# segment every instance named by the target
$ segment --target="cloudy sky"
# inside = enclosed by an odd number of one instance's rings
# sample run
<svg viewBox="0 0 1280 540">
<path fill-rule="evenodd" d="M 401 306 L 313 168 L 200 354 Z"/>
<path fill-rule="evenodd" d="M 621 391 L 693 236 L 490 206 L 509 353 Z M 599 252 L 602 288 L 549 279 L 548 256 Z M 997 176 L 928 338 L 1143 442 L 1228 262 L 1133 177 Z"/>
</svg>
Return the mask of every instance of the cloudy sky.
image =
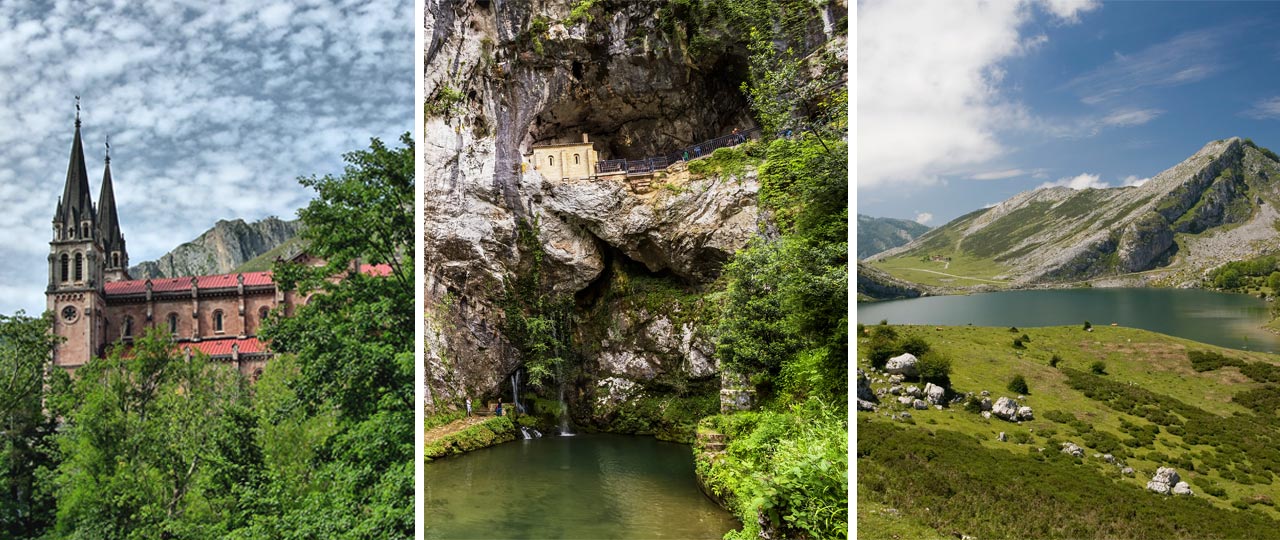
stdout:
<svg viewBox="0 0 1280 540">
<path fill-rule="evenodd" d="M 1180 162 L 1211 140 L 1235 136 L 1252 138 L 1257 144 L 1280 151 L 1280 32 L 1280 2 L 1097 2 L 1086 0 L 1002 1 L 996 2 L 879 0 L 857 3 L 858 213 L 912 219 L 936 226 L 1024 191 L 1047 185 L 1064 185 L 1076 188 L 1117 186 L 1141 182 Z"/>
<path fill-rule="evenodd" d="M 408 0 L 327 0 L 274 3 L 253 0 L 150 2 L 58 1 L 54 3 L 0 0 L 0 209 L 0 314 L 22 309 L 33 315 L 43 311 L 51 222 L 65 177 L 74 126 L 74 96 L 80 95 L 86 157 L 95 205 L 102 176 L 104 143 L 110 137 L 113 180 L 122 227 L 132 263 L 153 259 L 211 227 L 219 219 L 257 220 L 272 215 L 291 220 L 312 194 L 297 184 L 297 176 L 341 172 L 341 153 L 367 147 L 371 136 L 392 143 L 413 125 L 413 3 Z"/>
</svg>

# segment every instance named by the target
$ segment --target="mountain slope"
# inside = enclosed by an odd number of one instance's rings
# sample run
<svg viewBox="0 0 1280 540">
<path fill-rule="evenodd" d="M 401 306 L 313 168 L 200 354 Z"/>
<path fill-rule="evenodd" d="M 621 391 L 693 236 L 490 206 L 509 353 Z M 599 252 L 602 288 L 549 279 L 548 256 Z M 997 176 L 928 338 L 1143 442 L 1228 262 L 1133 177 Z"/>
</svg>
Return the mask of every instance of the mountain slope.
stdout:
<svg viewBox="0 0 1280 540">
<path fill-rule="evenodd" d="M 191 241 L 184 243 L 155 261 L 146 261 L 130 268 L 130 275 L 135 279 L 188 276 L 227 273 L 297 236 L 302 224 L 299 220 L 283 221 L 273 216 L 251 224 L 239 219 L 229 221 L 220 219 L 212 228 Z"/>
<path fill-rule="evenodd" d="M 857 219 L 857 258 L 863 259 L 876 254 L 905 244 L 929 231 L 929 227 L 913 221 L 890 218 L 879 218 L 858 214 Z"/>
<path fill-rule="evenodd" d="M 1013 333 L 1001 327 L 868 326 L 859 336 L 859 368 L 870 375 L 859 382 L 859 396 L 876 399 L 876 411 L 859 412 L 857 483 L 872 505 L 859 505 L 859 523 L 877 523 L 878 529 L 859 528 L 859 537 L 888 538 L 897 521 L 915 528 L 922 524 L 936 529 L 938 536 L 992 538 L 1278 538 L 1276 498 L 1280 496 L 1280 454 L 1271 442 L 1280 436 L 1276 386 L 1267 383 L 1280 375 L 1280 356 L 1221 348 L 1142 330 L 1111 326 L 1026 328 Z M 927 342 L 933 356 L 950 359 L 951 375 L 938 382 L 947 387 L 944 408 L 902 406 L 898 395 L 925 384 L 912 378 L 897 384 L 884 372 L 870 369 L 888 327 L 897 334 L 883 354 L 898 355 L 908 342 Z M 979 401 L 987 391 L 992 403 L 1004 396 L 1032 409 L 1032 417 L 1016 423 L 982 415 L 979 402 L 967 407 L 967 393 Z M 1193 496 L 1160 495 L 1144 489 L 1159 467 L 1172 467 L 1190 486 Z M 1014 391 L 1007 388 L 1015 375 L 1023 375 L 1027 387 Z M 1021 333 L 1030 337 L 1021 350 L 1010 347 L 1011 339 Z M 1076 457 L 1063 451 L 1067 442 L 1082 448 Z"/>
<path fill-rule="evenodd" d="M 930 284 L 968 285 L 921 273 L 942 272 L 965 278 L 1001 282 L 1014 286 L 1042 283 L 1060 283 L 1159 270 L 1140 277 L 1142 281 L 1176 285 L 1193 285 L 1209 269 L 1229 260 L 1244 259 L 1280 249 L 1275 227 L 1280 215 L 1275 209 L 1280 202 L 1280 165 L 1275 154 L 1238 137 L 1207 143 L 1199 152 L 1140 186 L 1077 190 L 1061 187 L 1044 188 L 1022 193 L 989 209 L 976 211 L 935 229 L 908 244 L 873 257 L 873 265 L 904 279 Z"/>
</svg>

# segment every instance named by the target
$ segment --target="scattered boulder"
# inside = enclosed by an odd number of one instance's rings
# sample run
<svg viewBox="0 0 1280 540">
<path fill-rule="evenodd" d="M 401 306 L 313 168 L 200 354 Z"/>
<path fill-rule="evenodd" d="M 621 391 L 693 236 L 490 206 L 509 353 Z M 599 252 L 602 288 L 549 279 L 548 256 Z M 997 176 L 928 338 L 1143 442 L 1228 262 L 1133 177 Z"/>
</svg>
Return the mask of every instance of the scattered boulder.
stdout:
<svg viewBox="0 0 1280 540">
<path fill-rule="evenodd" d="M 1007 441 L 1007 437 L 1005 432 L 999 432 L 997 439 L 998 441 L 1005 442 Z"/>
<path fill-rule="evenodd" d="M 908 376 L 917 376 L 917 368 L 918 358 L 910 353 L 905 353 L 899 356 L 891 358 L 887 361 L 885 369 L 887 373 Z"/>
<path fill-rule="evenodd" d="M 1172 492 L 1173 495 L 1189 496 L 1193 496 L 1194 494 L 1190 488 L 1190 486 L 1184 481 L 1180 481 L 1173 487 Z"/>
<path fill-rule="evenodd" d="M 993 404 L 989 397 L 985 397 L 980 401 L 982 411 L 991 411 Z"/>
<path fill-rule="evenodd" d="M 903 412 L 900 414 L 900 418 L 904 420 L 912 418 L 912 415 L 908 412 Z"/>
<path fill-rule="evenodd" d="M 915 399 L 912 404 L 915 409 L 920 410 L 926 410 L 929 406 L 927 402 L 923 400 L 919 399 Z"/>
<path fill-rule="evenodd" d="M 876 411 L 876 406 L 873 402 L 866 400 L 861 399 L 857 399 L 857 409 L 860 411 Z"/>
<path fill-rule="evenodd" d="M 905 393 L 910 396 L 919 398 L 924 396 L 923 392 L 919 386 L 915 385 L 910 385 L 905 388 Z"/>
<path fill-rule="evenodd" d="M 859 370 L 857 380 L 857 399 L 872 402 L 878 401 L 871 387 L 871 382 L 866 375 L 866 374 Z"/>
<path fill-rule="evenodd" d="M 935 405 L 935 408 L 938 410 L 943 410 L 943 405 Z"/>
<path fill-rule="evenodd" d="M 1135 470 L 1131 467 L 1127 467 L 1126 465 L 1121 471 L 1122 474 L 1127 476 L 1131 476 L 1135 474 Z"/>
<path fill-rule="evenodd" d="M 991 411 L 993 415 L 1008 421 L 1016 421 L 1018 417 L 1018 408 L 1016 402 L 1006 397 L 1000 397 L 994 404 Z"/>
<path fill-rule="evenodd" d="M 1103 454 L 1102 457 L 1103 460 L 1108 463 L 1115 463 L 1115 459 L 1113 455 L 1109 453 L 1107 454 Z"/>
<path fill-rule="evenodd" d="M 1065 442 L 1061 445 L 1062 447 L 1061 452 L 1069 454 L 1075 457 L 1082 458 L 1084 455 L 1084 450 L 1073 442 Z"/>
<path fill-rule="evenodd" d="M 902 395 L 903 391 L 903 387 L 899 385 L 894 385 L 889 388 L 889 393 L 893 395 Z"/>
<path fill-rule="evenodd" d="M 879 388 L 875 390 L 875 394 L 878 398 L 883 397 L 888 393 L 886 389 L 884 388 Z"/>
<path fill-rule="evenodd" d="M 898 384 L 904 381 L 905 377 L 901 375 L 896 374 L 889 377 L 889 382 L 892 384 Z"/>
<path fill-rule="evenodd" d="M 983 411 L 981 414 L 982 417 L 986 419 L 990 419 L 992 415 L 993 414 L 989 411 Z"/>
<path fill-rule="evenodd" d="M 1145 489 L 1161 494 L 1169 494 L 1174 486 L 1180 482 L 1180 478 L 1177 472 L 1173 468 L 1165 467 L 1160 467 L 1147 484 Z"/>
<path fill-rule="evenodd" d="M 982 390 L 980 394 L 981 396 L 986 397 L 990 396 L 990 392 L 986 390 Z"/>
<path fill-rule="evenodd" d="M 1032 408 L 1028 406 L 1019 407 L 1016 414 L 1019 421 L 1025 421 L 1034 419 L 1033 414 Z"/>
<path fill-rule="evenodd" d="M 902 396 L 898 398 L 898 403 L 905 405 L 910 406 L 914 403 L 914 398 L 907 396 Z"/>
<path fill-rule="evenodd" d="M 924 390 L 925 396 L 928 401 L 936 405 L 944 404 L 945 396 L 945 389 L 932 383 L 927 383 Z"/>
</svg>

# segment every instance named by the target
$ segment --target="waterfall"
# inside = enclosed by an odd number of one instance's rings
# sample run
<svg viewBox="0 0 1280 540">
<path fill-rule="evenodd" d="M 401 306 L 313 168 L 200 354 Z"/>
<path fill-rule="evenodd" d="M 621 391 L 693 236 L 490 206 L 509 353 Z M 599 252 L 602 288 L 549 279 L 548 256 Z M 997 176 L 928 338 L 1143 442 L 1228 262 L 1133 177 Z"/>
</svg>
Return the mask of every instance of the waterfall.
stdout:
<svg viewBox="0 0 1280 540">
<path fill-rule="evenodd" d="M 528 440 L 526 439 L 539 438 L 543 435 L 537 430 L 533 428 L 523 427 L 523 425 L 520 429 L 522 434 L 522 438 Z"/>
<path fill-rule="evenodd" d="M 518 370 L 512 374 L 511 378 L 513 397 L 512 395 L 514 410 L 518 412 L 523 412 L 519 404 L 518 394 L 519 378 L 519 372 Z"/>
<path fill-rule="evenodd" d="M 562 380 L 559 387 L 559 402 L 561 412 L 559 430 L 561 436 L 574 436 L 570 429 L 569 416 L 567 406 L 564 397 L 564 384 Z"/>
</svg>

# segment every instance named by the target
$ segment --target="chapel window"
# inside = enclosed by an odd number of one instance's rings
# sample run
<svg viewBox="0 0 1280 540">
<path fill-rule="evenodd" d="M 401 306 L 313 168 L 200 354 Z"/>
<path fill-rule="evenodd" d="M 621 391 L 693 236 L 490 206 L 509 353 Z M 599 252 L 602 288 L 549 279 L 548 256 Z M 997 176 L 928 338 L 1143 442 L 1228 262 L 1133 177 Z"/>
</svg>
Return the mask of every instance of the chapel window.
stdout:
<svg viewBox="0 0 1280 540">
<path fill-rule="evenodd" d="M 75 281 L 83 281 L 83 255 L 79 253 L 76 253 L 75 258 Z"/>
<path fill-rule="evenodd" d="M 67 282 L 69 278 L 69 256 L 65 253 L 61 255 L 60 266 L 60 274 L 62 282 Z"/>
<path fill-rule="evenodd" d="M 213 324 L 215 332 L 224 332 L 223 317 L 223 313 L 221 310 L 213 311 Z"/>
</svg>

